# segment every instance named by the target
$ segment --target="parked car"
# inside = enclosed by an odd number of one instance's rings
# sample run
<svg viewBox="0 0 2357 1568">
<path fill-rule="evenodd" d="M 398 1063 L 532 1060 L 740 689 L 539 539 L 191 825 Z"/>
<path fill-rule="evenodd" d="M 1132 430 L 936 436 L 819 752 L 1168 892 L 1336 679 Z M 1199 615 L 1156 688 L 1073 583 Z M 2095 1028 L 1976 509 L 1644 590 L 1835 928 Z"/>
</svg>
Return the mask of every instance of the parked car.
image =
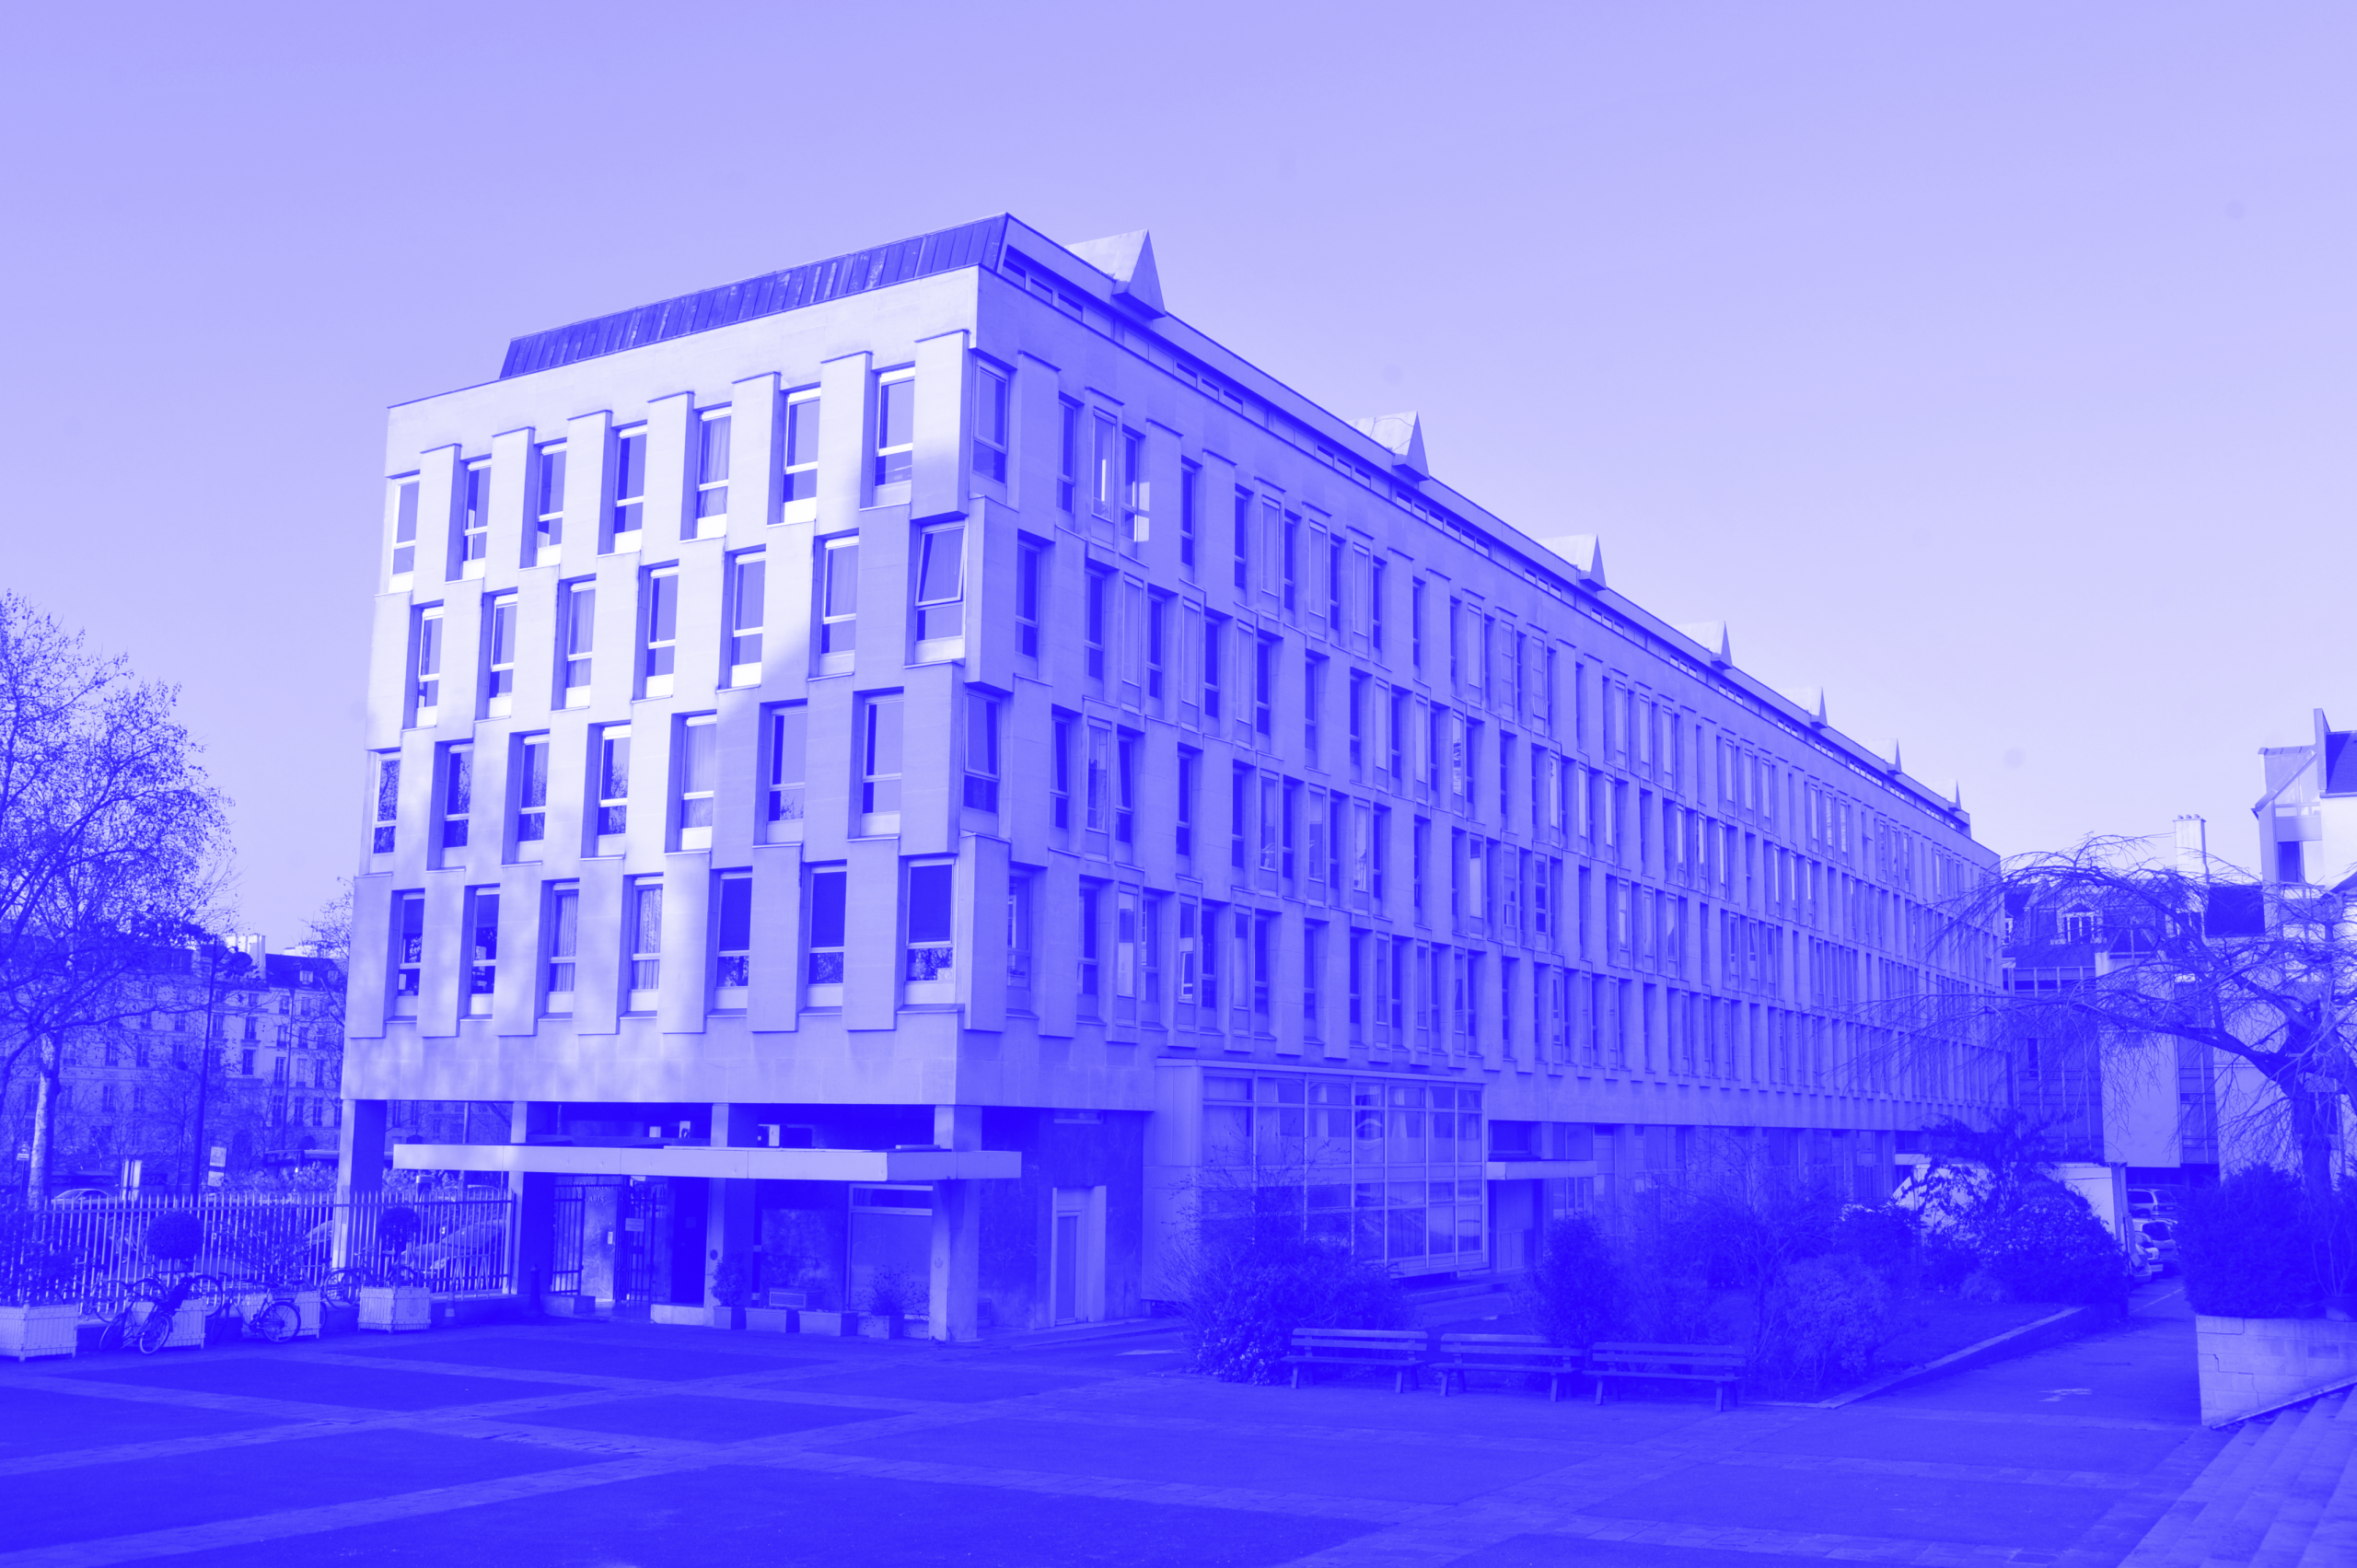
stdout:
<svg viewBox="0 0 2357 1568">
<path fill-rule="evenodd" d="M 115 1192 L 94 1187 L 81 1187 L 65 1190 L 52 1195 L 50 1201 L 52 1206 L 75 1206 L 116 1201 L 120 1195 Z"/>
<path fill-rule="evenodd" d="M 2129 1227 L 2137 1250 L 2139 1261 L 2154 1272 L 2165 1275 L 2177 1272 L 2179 1262 L 2176 1233 L 2177 1210 L 2177 1194 L 2171 1190 L 2160 1188 L 2131 1188 L 2128 1190 L 2130 1217 Z"/>
</svg>

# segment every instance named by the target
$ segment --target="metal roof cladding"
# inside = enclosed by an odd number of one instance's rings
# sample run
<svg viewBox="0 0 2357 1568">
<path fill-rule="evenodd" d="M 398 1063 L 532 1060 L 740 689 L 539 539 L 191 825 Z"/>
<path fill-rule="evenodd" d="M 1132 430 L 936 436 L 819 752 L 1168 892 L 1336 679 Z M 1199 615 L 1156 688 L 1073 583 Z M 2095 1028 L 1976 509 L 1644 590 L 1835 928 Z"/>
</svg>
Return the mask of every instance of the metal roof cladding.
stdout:
<svg viewBox="0 0 2357 1568">
<path fill-rule="evenodd" d="M 499 377 L 505 379 L 970 266 L 997 267 L 1009 218 L 1000 215 L 512 339 Z"/>
</svg>

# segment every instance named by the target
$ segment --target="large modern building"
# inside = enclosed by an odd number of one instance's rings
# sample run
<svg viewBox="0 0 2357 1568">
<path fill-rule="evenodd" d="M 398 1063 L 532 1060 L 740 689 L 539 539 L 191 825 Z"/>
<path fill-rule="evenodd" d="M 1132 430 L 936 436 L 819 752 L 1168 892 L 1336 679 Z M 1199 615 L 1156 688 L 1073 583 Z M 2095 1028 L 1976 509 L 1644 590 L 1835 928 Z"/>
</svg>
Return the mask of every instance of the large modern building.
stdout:
<svg viewBox="0 0 2357 1568">
<path fill-rule="evenodd" d="M 1995 982 L 1994 933 L 1946 936 L 1932 907 L 1990 863 L 1958 807 L 1733 666 L 1723 635 L 1671 628 L 1608 589 L 1592 540 L 1510 526 L 1431 475 L 1414 418 L 1341 419 L 1167 313 L 1144 235 L 1068 248 L 1004 215 L 514 340 L 496 380 L 395 408 L 389 436 L 343 1117 L 347 1179 L 378 1179 L 391 1107 L 416 1100 L 505 1102 L 497 1141 L 391 1144 L 401 1167 L 508 1172 L 525 1195 L 525 1252 L 543 1286 L 664 1318 L 701 1313 L 714 1260 L 757 1246 L 778 1300 L 836 1308 L 912 1286 L 942 1338 L 1143 1311 L 1178 1238 L 1233 1212 L 1282 1212 L 1407 1276 L 1518 1267 L 1547 1214 L 1672 1177 L 1708 1146 L 1887 1191 L 1896 1132 L 1985 1099 L 1994 1077 L 1966 1050 L 1896 1051 L 1860 1019 L 1873 998 Z"/>
</svg>

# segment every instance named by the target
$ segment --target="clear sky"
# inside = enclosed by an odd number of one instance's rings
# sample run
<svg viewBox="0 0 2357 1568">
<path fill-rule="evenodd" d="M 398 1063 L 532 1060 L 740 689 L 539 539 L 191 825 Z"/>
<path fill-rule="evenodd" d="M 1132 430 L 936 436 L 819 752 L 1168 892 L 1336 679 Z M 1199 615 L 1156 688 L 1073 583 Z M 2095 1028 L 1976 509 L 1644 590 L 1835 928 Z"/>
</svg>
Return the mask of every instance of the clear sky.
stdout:
<svg viewBox="0 0 2357 1568">
<path fill-rule="evenodd" d="M 2260 745 L 2304 741 L 2315 705 L 2357 724 L 2351 639 L 2357 12 L 2342 5 L 1906 3 L 1169 5 L 244 5 L 17 7 L 3 82 L 0 579 L 181 691 L 236 814 L 245 923 L 284 944 L 354 864 L 362 788 L 357 752 L 386 405 L 493 377 L 508 336 L 1005 210 L 1069 240 L 1150 227 L 1173 310 L 1342 415 L 1420 410 L 1437 473 L 1532 533 L 1598 532 L 1613 584 L 1671 621 L 1727 621 L 1739 663 L 1781 688 L 1825 687 L 1835 723 L 1941 785 L 1959 780 L 1983 841 L 2007 853 L 2208 815 L 2213 849 L 2249 860 Z"/>
</svg>

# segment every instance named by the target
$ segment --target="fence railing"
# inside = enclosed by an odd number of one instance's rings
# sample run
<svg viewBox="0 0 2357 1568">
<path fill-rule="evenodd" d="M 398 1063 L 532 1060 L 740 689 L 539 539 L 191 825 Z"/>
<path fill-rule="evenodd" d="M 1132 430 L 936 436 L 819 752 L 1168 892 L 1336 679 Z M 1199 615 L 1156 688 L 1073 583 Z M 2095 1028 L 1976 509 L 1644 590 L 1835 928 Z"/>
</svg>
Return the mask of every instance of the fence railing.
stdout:
<svg viewBox="0 0 2357 1568">
<path fill-rule="evenodd" d="M 73 1282 L 69 1292 L 85 1300 L 101 1299 L 140 1278 L 185 1266 L 179 1260 L 151 1257 L 145 1242 L 150 1225 L 167 1213 L 192 1213 L 201 1224 L 204 1242 L 192 1265 L 196 1272 L 232 1280 L 271 1280 L 300 1286 L 317 1285 L 340 1265 L 372 1272 L 398 1263 L 416 1271 L 437 1295 L 501 1293 L 515 1288 L 516 1202 L 504 1193 L 480 1197 L 407 1199 L 382 1194 L 345 1197 L 321 1194 L 256 1194 L 154 1195 L 0 1212 L 0 1250 L 63 1260 Z M 399 1247 L 386 1246 L 385 1214 L 398 1207 L 416 1215 L 410 1240 Z M 17 1260 L 0 1258 L 0 1274 Z"/>
</svg>

